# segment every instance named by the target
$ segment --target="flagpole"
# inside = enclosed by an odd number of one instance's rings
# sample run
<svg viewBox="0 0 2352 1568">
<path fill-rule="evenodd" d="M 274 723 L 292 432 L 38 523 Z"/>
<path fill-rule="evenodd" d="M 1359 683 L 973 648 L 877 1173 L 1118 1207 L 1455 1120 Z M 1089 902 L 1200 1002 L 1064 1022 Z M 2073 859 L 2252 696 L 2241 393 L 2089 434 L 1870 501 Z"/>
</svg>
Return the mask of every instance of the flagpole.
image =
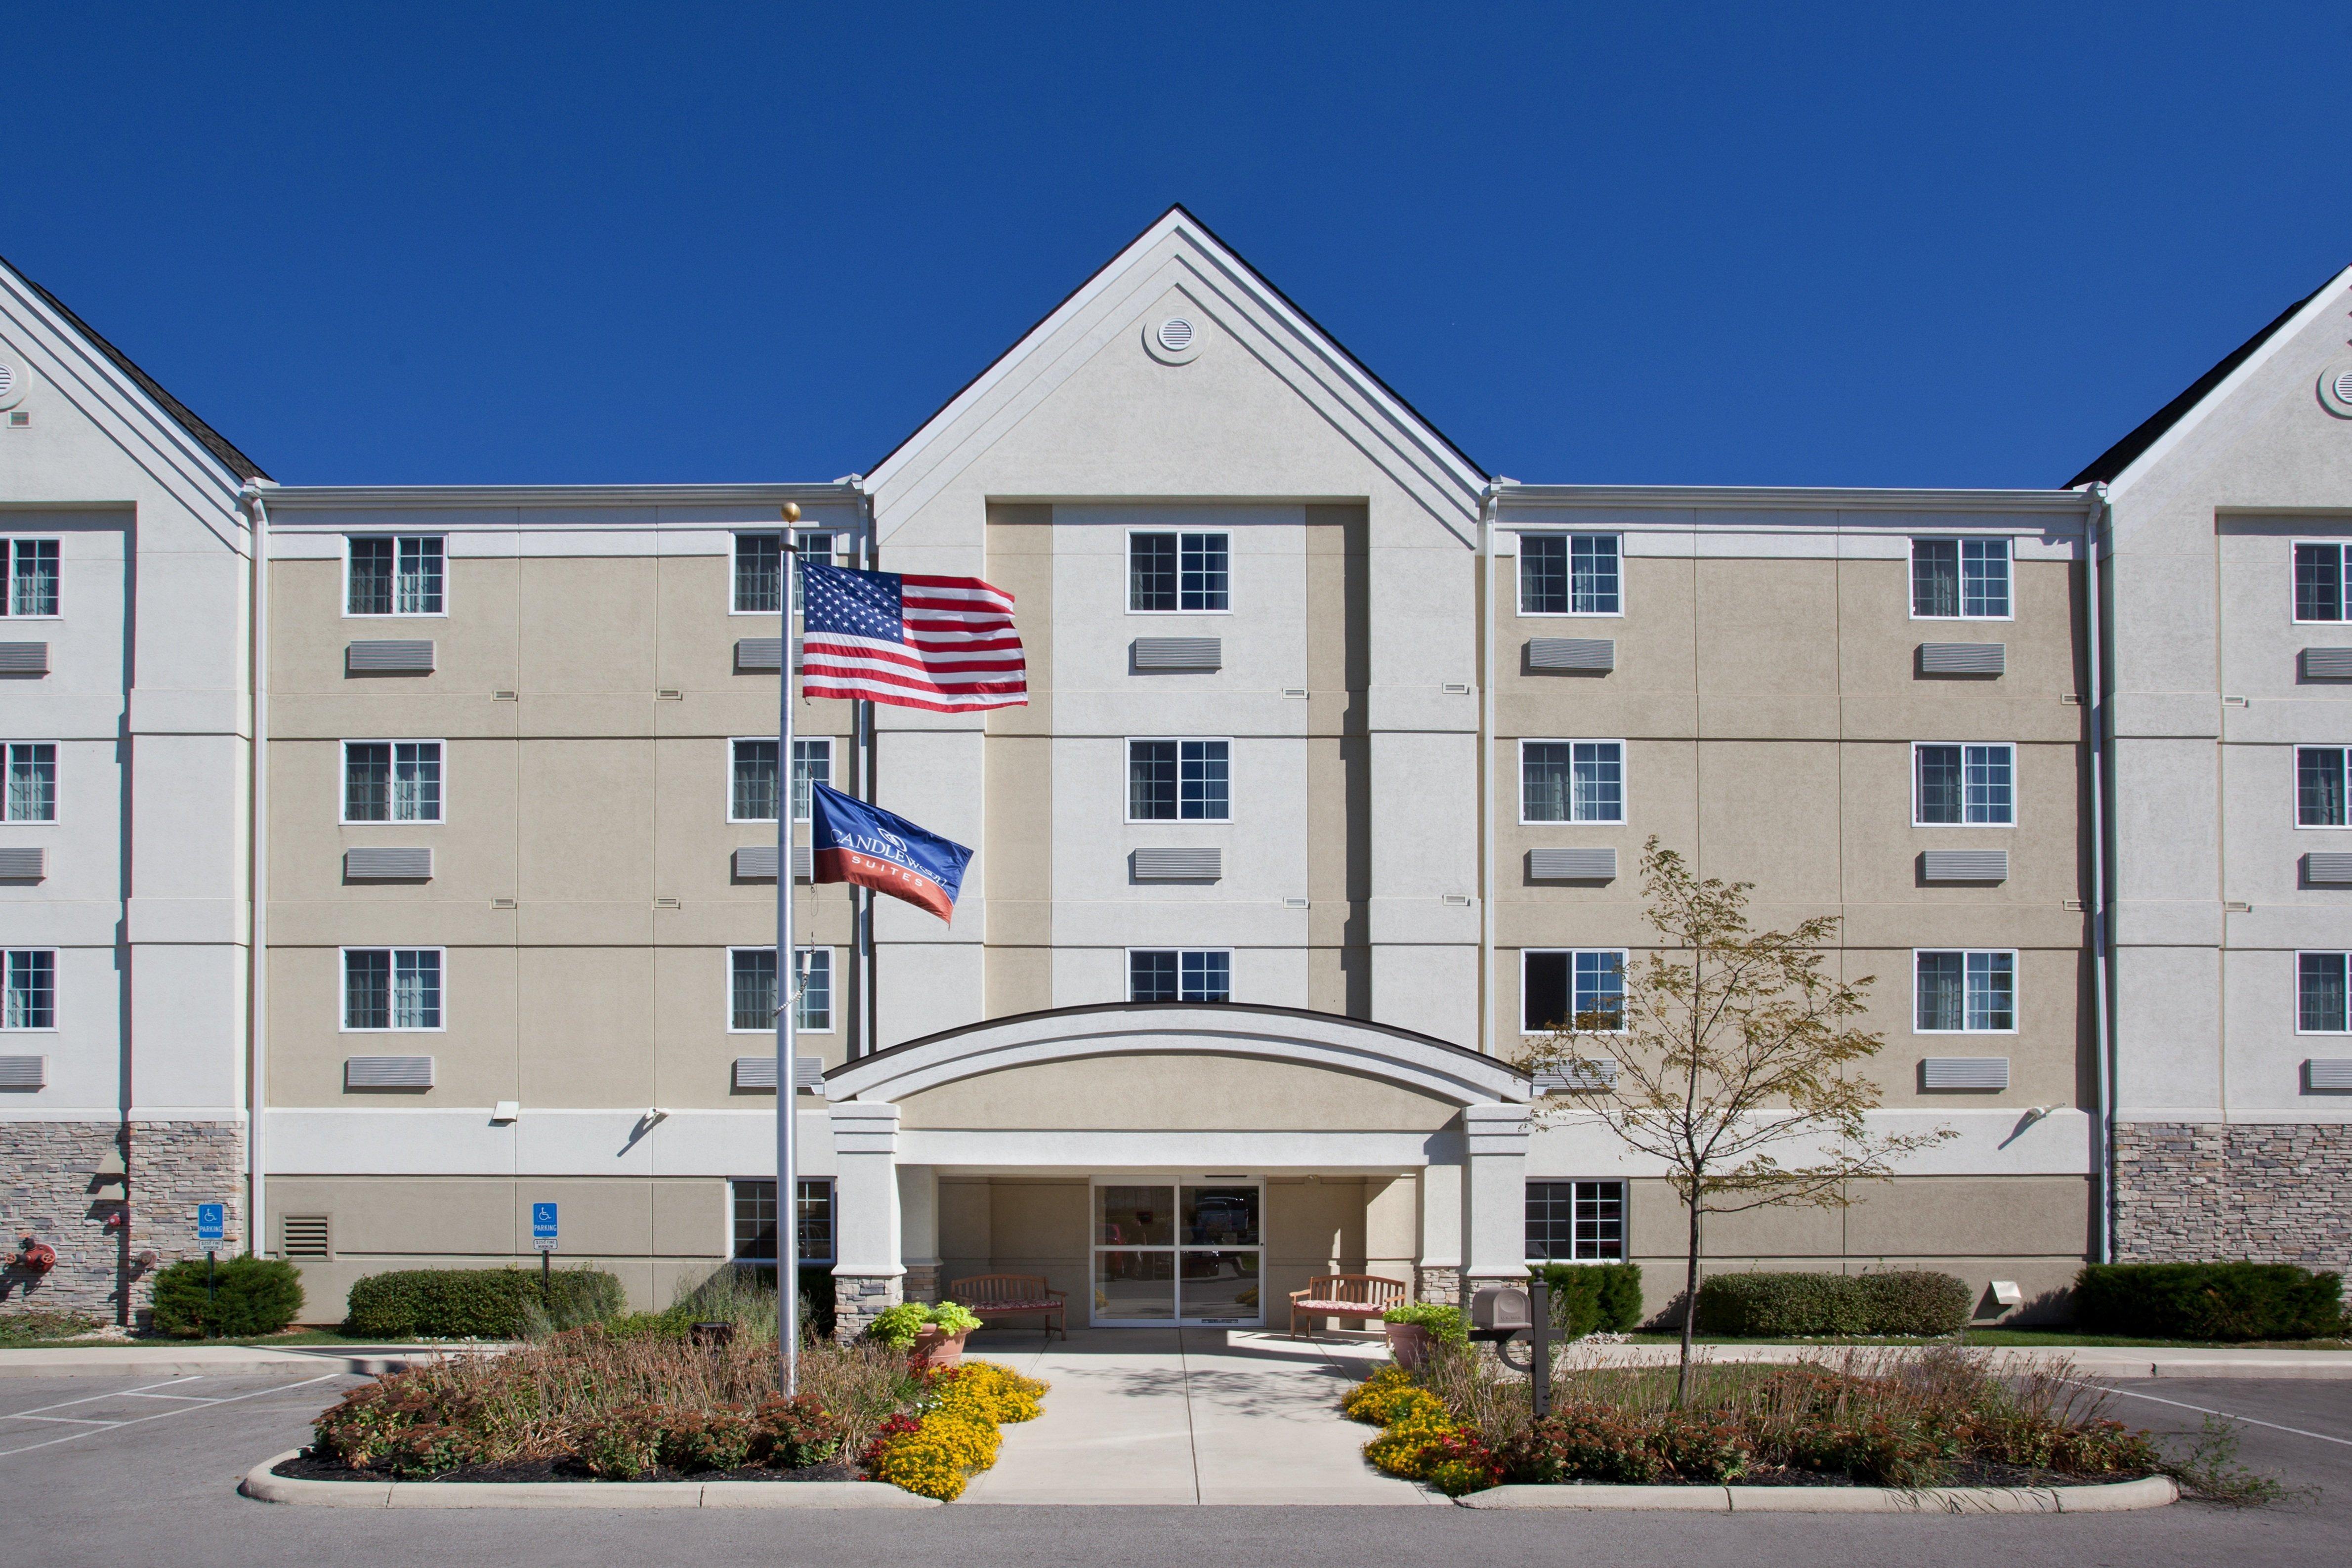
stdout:
<svg viewBox="0 0 2352 1568">
<path fill-rule="evenodd" d="M 784 1398 L 797 1394 L 798 1287 L 797 1188 L 795 1158 L 797 964 L 793 941 L 793 664 L 792 646 L 793 592 L 797 584 L 796 549 L 791 525 L 799 521 L 800 508 L 787 501 L 780 510 L 783 526 L 780 561 L 783 577 L 781 624 L 777 879 L 776 1139 L 780 1381 Z"/>
</svg>

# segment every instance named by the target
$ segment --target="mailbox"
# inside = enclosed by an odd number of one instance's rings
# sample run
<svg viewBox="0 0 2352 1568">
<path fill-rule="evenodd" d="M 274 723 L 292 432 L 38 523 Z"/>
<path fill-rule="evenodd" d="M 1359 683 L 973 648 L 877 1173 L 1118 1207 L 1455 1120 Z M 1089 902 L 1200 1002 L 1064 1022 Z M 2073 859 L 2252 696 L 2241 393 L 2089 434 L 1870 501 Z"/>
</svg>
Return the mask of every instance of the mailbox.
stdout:
<svg viewBox="0 0 2352 1568">
<path fill-rule="evenodd" d="M 1472 1303 L 1472 1326 L 1476 1330 L 1510 1331 L 1529 1329 L 1533 1321 L 1528 1290 L 1517 1287 L 1486 1286 L 1475 1291 Z"/>
</svg>

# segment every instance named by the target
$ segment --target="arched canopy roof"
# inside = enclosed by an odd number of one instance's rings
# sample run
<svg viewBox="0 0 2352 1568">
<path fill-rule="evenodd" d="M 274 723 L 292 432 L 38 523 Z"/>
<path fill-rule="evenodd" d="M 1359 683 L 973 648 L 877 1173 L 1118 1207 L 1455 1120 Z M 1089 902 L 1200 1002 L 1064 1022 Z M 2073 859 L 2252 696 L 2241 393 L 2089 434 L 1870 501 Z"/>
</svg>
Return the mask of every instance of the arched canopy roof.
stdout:
<svg viewBox="0 0 2352 1568">
<path fill-rule="evenodd" d="M 1244 1004 L 1132 1003 L 1057 1008 L 993 1019 L 917 1039 L 847 1064 L 826 1074 L 825 1090 L 829 1100 L 894 1102 L 944 1084 L 1010 1068 L 1076 1058 L 1157 1053 L 1225 1054 L 1273 1060 L 1369 1077 L 1468 1106 L 1528 1102 L 1533 1096 L 1528 1077 L 1504 1062 L 1412 1031 L 1302 1009 Z"/>
</svg>

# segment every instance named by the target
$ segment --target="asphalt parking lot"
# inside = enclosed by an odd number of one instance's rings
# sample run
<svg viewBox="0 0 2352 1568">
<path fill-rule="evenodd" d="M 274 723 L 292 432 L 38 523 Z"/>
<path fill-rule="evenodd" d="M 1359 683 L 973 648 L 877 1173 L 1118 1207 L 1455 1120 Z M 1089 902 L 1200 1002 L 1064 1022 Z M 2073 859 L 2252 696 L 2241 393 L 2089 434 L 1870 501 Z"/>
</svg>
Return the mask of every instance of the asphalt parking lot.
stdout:
<svg viewBox="0 0 2352 1568">
<path fill-rule="evenodd" d="M 939 1559 L 964 1568 L 1034 1568 L 1041 1563 L 1361 1568 L 1367 1559 L 1660 1565 L 1896 1563 L 1969 1568 L 2001 1560 L 2052 1564 L 2342 1563 L 2351 1555 L 2341 1500 L 2352 1494 L 2352 1381 L 2168 1380 L 2116 1384 L 2115 1414 L 2160 1432 L 2197 1434 L 2211 1410 L 2241 1417 L 2242 1460 L 2297 1489 L 2291 1500 L 2245 1511 L 2191 1502 L 2141 1513 L 2049 1518 L 1508 1513 L 1440 1508 L 951 1507 L 913 1513 L 371 1511 L 267 1506 L 236 1495 L 236 1482 L 255 1461 L 305 1441 L 310 1417 L 358 1379 L 331 1373 L 318 1377 L 14 1378 L 0 1382 L 0 1479 L 11 1561 L 58 1568 L 170 1561 L 177 1568 L 229 1568 L 363 1562 L 374 1568 L 439 1568 L 471 1556 L 574 1563 L 888 1565 Z"/>
</svg>

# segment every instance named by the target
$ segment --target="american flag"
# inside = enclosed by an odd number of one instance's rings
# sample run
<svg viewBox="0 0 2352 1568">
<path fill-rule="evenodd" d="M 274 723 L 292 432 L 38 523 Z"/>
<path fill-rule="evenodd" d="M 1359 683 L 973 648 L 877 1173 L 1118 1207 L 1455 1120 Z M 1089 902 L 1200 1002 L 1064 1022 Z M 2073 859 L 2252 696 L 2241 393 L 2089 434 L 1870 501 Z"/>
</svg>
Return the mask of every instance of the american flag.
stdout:
<svg viewBox="0 0 2352 1568">
<path fill-rule="evenodd" d="M 1026 704 L 1024 649 L 1013 626 L 1013 596 L 976 578 L 859 571 L 803 561 L 803 695 L 812 698 L 860 699 L 943 712 L 961 712 Z"/>
</svg>

